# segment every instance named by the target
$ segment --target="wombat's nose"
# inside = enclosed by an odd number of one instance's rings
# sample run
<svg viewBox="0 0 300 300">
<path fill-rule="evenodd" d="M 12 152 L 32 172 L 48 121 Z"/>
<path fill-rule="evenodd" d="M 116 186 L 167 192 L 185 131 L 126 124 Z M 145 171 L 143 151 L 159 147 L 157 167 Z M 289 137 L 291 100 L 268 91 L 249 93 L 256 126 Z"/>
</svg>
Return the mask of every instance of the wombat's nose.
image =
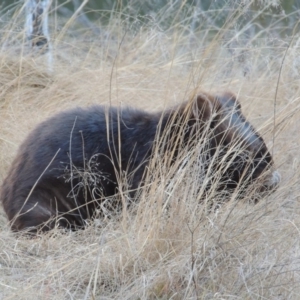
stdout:
<svg viewBox="0 0 300 300">
<path fill-rule="evenodd" d="M 271 190 L 277 187 L 281 180 L 281 176 L 279 172 L 277 170 L 272 172 L 265 178 L 264 184 L 265 188 Z"/>
</svg>

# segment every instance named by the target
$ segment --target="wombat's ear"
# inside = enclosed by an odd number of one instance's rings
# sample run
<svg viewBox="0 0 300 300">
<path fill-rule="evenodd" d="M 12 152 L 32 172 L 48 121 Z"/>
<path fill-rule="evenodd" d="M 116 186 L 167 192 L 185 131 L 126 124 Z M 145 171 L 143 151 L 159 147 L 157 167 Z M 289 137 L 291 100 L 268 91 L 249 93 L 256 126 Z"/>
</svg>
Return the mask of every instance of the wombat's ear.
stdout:
<svg viewBox="0 0 300 300">
<path fill-rule="evenodd" d="M 207 121 L 211 118 L 213 110 L 213 105 L 207 95 L 203 94 L 199 94 L 196 96 L 196 100 L 194 103 L 192 112 L 195 119 L 199 120 L 200 121 Z"/>
<path fill-rule="evenodd" d="M 222 108 L 227 109 L 235 109 L 239 111 L 241 111 L 241 106 L 240 102 L 239 102 L 234 94 L 229 92 L 226 92 L 222 94 L 217 96 L 216 99 L 220 104 Z"/>
</svg>

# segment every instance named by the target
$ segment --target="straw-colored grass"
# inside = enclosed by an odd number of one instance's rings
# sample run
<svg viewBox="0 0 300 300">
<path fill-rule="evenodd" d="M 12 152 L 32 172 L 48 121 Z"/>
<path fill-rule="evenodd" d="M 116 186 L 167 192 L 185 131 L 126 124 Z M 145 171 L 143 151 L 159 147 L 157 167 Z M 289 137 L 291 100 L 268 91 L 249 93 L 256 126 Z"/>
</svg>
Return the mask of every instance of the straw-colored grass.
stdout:
<svg viewBox="0 0 300 300">
<path fill-rule="evenodd" d="M 68 27 L 64 37 L 52 29 L 54 65 L 49 72 L 46 59 L 27 56 L 20 25 L 9 23 L 1 33 L 3 45 L 0 56 L 0 180 L 4 179 L 20 143 L 35 125 L 55 113 L 71 107 L 95 104 L 130 106 L 156 111 L 181 102 L 197 89 L 211 92 L 229 90 L 239 95 L 244 113 L 264 137 L 282 177 L 278 190 L 255 205 L 245 199 L 238 202 L 233 198 L 214 212 L 209 212 L 196 196 L 200 184 L 195 170 L 170 171 L 168 176 L 162 164 L 157 172 L 166 176 L 158 180 L 153 174 L 153 182 L 132 208 L 112 217 L 94 220 L 86 229 L 75 232 L 63 232 L 56 230 L 33 239 L 14 234 L 9 229 L 4 211 L 0 210 L 0 299 L 299 299 L 300 291 L 300 213 L 299 188 L 300 172 L 299 140 L 300 95 L 299 84 L 299 36 L 295 35 L 290 45 L 280 39 L 276 42 L 254 36 L 245 42 L 234 37 L 238 34 L 228 28 L 228 35 L 221 34 L 214 40 L 206 36 L 204 29 L 190 33 L 179 23 L 166 32 L 151 23 L 133 30 L 115 14 L 99 38 Z"/>
</svg>

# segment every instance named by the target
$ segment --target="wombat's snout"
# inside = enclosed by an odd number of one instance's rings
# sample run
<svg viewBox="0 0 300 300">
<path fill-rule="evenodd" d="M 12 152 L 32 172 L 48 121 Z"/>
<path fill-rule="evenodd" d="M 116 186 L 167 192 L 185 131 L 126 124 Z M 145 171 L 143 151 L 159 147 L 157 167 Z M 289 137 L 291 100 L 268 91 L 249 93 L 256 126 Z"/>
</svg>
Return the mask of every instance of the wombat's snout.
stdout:
<svg viewBox="0 0 300 300">
<path fill-rule="evenodd" d="M 266 171 L 262 179 L 262 186 L 261 190 L 264 191 L 271 191 L 276 190 L 281 180 L 281 176 L 278 170 L 271 169 L 267 171 Z"/>
</svg>

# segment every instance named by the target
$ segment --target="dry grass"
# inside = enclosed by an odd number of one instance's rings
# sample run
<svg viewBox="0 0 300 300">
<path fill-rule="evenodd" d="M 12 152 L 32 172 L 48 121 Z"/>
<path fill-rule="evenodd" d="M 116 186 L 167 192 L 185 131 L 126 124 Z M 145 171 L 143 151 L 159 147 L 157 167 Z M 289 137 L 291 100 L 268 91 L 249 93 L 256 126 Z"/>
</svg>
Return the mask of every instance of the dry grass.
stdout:
<svg viewBox="0 0 300 300">
<path fill-rule="evenodd" d="M 52 114 L 70 107 L 96 104 L 130 105 L 154 111 L 182 101 L 195 90 L 217 91 L 230 90 L 238 94 L 247 118 L 259 129 L 273 153 L 275 162 L 282 176 L 282 181 L 278 190 L 255 205 L 233 199 L 214 213 L 208 213 L 196 195 L 199 185 L 195 172 L 184 171 L 169 175 L 173 185 L 167 185 L 168 177 L 161 181 L 153 179 L 153 183 L 133 208 L 109 219 L 97 219 L 84 231 L 62 233 L 55 231 L 30 240 L 10 233 L 4 213 L 0 210 L 0 299 L 298 299 L 300 292 L 300 256 L 299 145 L 300 137 L 298 121 L 300 116 L 299 63 L 299 36 L 295 36 L 288 49 L 286 41 L 253 38 L 247 41 L 247 47 L 228 29 L 229 39 L 222 35 L 213 41 L 205 39 L 204 30 L 187 34 L 179 23 L 166 33 L 154 25 L 131 31 L 115 16 L 99 39 L 77 31 L 60 39 L 55 42 L 53 71 L 48 73 L 43 58 L 34 58 L 24 54 L 21 33 L 10 22 L 2 33 L 2 44 L 6 44 L 0 52 L 0 179 L 4 178 L 20 143 L 34 126 Z M 274 121 L 274 106 L 277 113 Z"/>
</svg>

